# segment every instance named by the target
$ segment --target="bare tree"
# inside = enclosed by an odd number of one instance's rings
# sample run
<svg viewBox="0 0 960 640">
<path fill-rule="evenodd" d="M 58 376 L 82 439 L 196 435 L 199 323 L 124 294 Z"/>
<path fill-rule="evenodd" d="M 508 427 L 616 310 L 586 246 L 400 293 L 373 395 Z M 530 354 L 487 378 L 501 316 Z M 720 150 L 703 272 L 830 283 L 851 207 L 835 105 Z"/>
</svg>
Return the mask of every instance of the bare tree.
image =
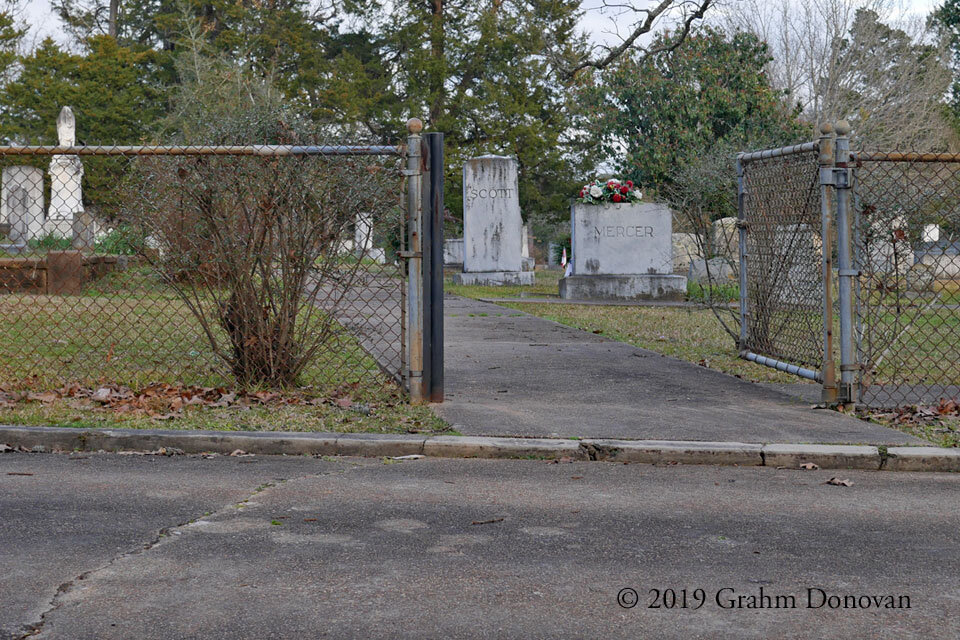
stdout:
<svg viewBox="0 0 960 640">
<path fill-rule="evenodd" d="M 628 51 L 635 51 L 642 57 L 664 53 L 680 46 L 695 22 L 703 19 L 706 12 L 715 0 L 660 0 L 644 2 L 641 8 L 637 2 L 620 2 L 616 0 L 602 0 L 602 6 L 596 10 L 611 14 L 612 30 L 606 33 L 618 44 L 596 44 L 587 55 L 561 71 L 568 80 L 584 69 L 602 69 L 611 65 Z M 644 43 L 648 36 L 671 27 L 675 27 L 680 36 L 650 47 Z M 630 24 L 622 33 L 619 25 Z"/>
<path fill-rule="evenodd" d="M 951 81 L 948 49 L 927 26 L 922 16 L 911 15 L 895 0 L 791 0 L 774 4 L 760 0 L 741 0 L 725 4 L 713 14 L 715 20 L 730 31 L 749 31 L 769 43 L 772 56 L 769 71 L 772 82 L 786 93 L 786 99 L 802 108 L 803 117 L 817 127 L 821 121 L 849 120 L 860 143 L 872 146 L 909 146 L 928 148 L 943 147 L 950 136 L 949 128 L 942 115 L 942 105 Z"/>
</svg>

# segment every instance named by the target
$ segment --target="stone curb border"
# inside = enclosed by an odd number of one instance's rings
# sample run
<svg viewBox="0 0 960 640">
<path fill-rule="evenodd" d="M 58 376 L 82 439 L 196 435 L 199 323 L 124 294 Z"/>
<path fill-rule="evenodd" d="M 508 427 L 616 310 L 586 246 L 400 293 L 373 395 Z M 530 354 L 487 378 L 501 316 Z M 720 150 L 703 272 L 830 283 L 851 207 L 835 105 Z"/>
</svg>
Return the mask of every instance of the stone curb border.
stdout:
<svg viewBox="0 0 960 640">
<path fill-rule="evenodd" d="M 162 447 L 179 449 L 186 453 L 212 452 L 228 454 L 238 449 L 260 455 L 337 455 L 374 457 L 416 455 L 465 458 L 527 458 L 649 463 L 760 466 L 797 469 L 811 462 L 822 469 L 847 469 L 903 471 L 960 472 L 960 449 L 916 446 L 910 447 L 790 444 L 757 444 L 733 442 L 672 441 L 597 439 L 546 439 L 466 436 L 431 436 L 372 434 L 243 432 L 113 429 L 86 429 L 55 427 L 0 426 L 0 444 L 49 451 L 154 451 Z"/>
</svg>

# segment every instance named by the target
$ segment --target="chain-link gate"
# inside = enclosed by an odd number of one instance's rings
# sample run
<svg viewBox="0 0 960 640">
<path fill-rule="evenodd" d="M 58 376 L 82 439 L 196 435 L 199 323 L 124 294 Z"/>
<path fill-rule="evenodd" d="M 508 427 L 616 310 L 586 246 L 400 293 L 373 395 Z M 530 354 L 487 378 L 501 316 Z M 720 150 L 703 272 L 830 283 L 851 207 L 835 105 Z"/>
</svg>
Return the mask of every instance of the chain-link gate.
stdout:
<svg viewBox="0 0 960 640">
<path fill-rule="evenodd" d="M 824 356 L 823 313 L 825 300 L 821 193 L 818 143 L 795 146 L 742 155 L 738 159 L 739 193 L 741 337 L 739 347 L 742 357 L 814 380 L 823 381 Z"/>
<path fill-rule="evenodd" d="M 740 351 L 743 358 L 822 383 L 824 401 L 890 407 L 960 399 L 960 155 L 865 152 L 850 154 L 847 123 L 839 123 L 835 139 L 828 125 L 818 142 L 739 155 L 738 160 L 740 251 Z"/>
<path fill-rule="evenodd" d="M 433 254 L 434 209 L 442 210 L 442 135 L 429 133 L 424 142 L 414 121 L 406 145 L 132 146 L 0 146 L 0 381 L 5 387 L 54 388 L 66 385 L 118 384 L 133 388 L 159 383 L 220 387 L 292 387 L 318 395 L 345 387 L 402 384 L 414 400 L 442 399 L 442 373 L 431 377 L 432 339 L 442 339 L 442 317 L 432 308 Z"/>
</svg>

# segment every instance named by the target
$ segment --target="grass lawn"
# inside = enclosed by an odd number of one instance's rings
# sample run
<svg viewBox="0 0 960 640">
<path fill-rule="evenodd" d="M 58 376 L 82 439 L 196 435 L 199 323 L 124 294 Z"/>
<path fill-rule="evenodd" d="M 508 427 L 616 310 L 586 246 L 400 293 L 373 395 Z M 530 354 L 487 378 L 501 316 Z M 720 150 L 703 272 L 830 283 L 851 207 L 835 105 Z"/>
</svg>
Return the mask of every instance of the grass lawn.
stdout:
<svg viewBox="0 0 960 640">
<path fill-rule="evenodd" d="M 202 387 L 232 388 L 235 382 L 212 349 L 198 321 L 179 298 L 150 277 L 146 269 L 132 269 L 99 279 L 78 296 L 56 296 L 13 294 L 0 295 L 0 393 L 7 393 L 6 402 L 0 396 L 0 421 L 7 424 L 186 429 L 360 432 L 451 432 L 428 408 L 409 406 L 396 384 L 389 380 L 349 332 L 341 330 L 301 376 L 301 385 L 289 395 L 331 399 L 325 403 L 274 403 L 267 406 L 184 406 L 173 411 L 157 407 L 156 411 L 115 411 L 87 398 L 40 396 L 39 392 L 57 390 L 73 383 L 93 390 L 103 385 L 118 385 L 137 391 L 149 385 L 185 383 Z"/>
<path fill-rule="evenodd" d="M 214 430 L 228 431 L 247 430 L 291 432 L 445 433 L 457 434 L 427 408 L 409 405 L 400 395 L 395 386 L 391 385 L 374 394 L 368 394 L 370 402 L 354 404 L 348 408 L 342 408 L 333 403 L 316 406 L 292 405 L 275 405 L 260 407 L 240 407 L 216 408 L 205 406 L 187 406 L 175 417 L 159 419 L 143 413 L 121 413 L 100 407 L 94 402 L 63 398 L 48 402 L 31 401 L 19 402 L 10 407 L 0 408 L 0 423 L 34 426 L 50 425 L 83 428 L 112 428 Z"/>
</svg>

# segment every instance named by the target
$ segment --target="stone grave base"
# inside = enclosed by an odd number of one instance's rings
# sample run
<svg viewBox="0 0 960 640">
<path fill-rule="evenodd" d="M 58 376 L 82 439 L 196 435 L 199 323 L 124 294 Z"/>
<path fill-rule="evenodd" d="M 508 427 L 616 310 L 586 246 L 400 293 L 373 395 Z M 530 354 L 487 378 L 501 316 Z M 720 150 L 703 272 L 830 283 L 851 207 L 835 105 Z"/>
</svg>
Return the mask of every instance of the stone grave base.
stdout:
<svg viewBox="0 0 960 640">
<path fill-rule="evenodd" d="M 495 272 L 470 272 L 454 273 L 453 278 L 454 284 L 463 285 L 478 285 L 489 286 L 512 285 L 532 285 L 534 282 L 534 273 L 526 271 L 517 272 L 511 271 L 497 271 Z"/>
<path fill-rule="evenodd" d="M 559 283 L 560 298 L 575 300 L 647 300 L 651 299 L 668 300 L 683 300 L 687 292 L 687 278 L 679 275 L 653 274 L 629 275 L 575 275 L 562 278 Z"/>
</svg>

